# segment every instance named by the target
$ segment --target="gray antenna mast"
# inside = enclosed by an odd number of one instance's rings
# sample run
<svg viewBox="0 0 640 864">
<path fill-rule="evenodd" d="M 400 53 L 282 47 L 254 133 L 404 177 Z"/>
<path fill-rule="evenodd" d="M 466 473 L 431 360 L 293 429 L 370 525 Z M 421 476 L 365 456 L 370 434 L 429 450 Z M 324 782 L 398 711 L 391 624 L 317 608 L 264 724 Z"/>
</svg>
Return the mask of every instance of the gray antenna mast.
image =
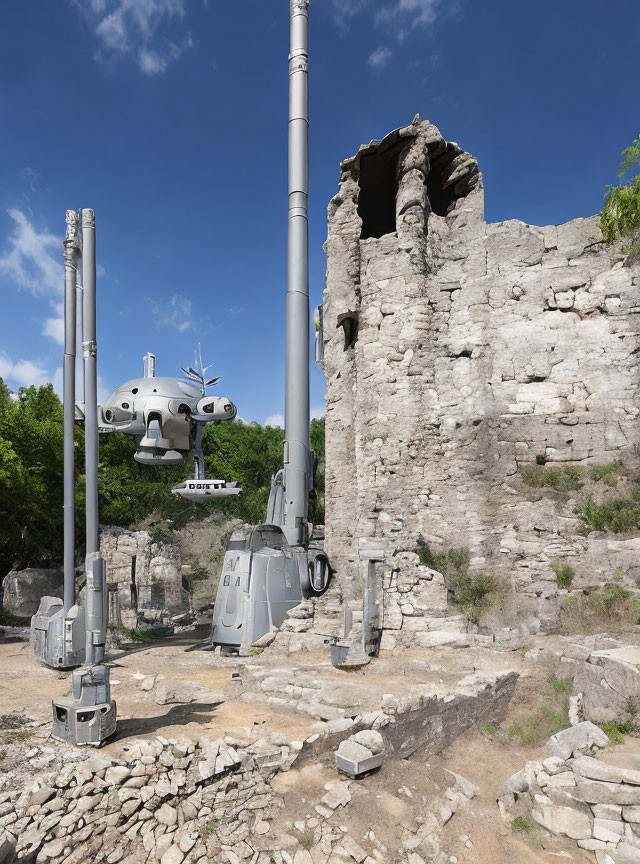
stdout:
<svg viewBox="0 0 640 864">
<path fill-rule="evenodd" d="M 308 64 L 309 0 L 290 0 L 290 35 L 289 74 L 290 90 L 288 180 L 288 286 L 286 298 L 286 351 L 284 471 L 285 505 L 283 531 L 291 546 L 305 545 L 308 541 L 307 530 L 308 504 L 311 476 L 309 429 L 309 272 L 308 249 L 308 157 L 309 121 Z"/>
</svg>

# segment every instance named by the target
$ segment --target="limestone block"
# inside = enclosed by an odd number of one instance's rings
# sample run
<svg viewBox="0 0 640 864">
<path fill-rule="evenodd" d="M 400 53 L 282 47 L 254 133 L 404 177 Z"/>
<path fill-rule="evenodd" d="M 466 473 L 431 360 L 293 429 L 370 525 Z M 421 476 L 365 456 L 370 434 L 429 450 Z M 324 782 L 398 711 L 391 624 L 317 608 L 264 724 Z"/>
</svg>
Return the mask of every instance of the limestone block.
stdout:
<svg viewBox="0 0 640 864">
<path fill-rule="evenodd" d="M 592 837 L 591 819 L 584 813 L 570 807 L 557 806 L 550 804 L 537 804 L 532 811 L 532 818 L 553 833 L 559 835 L 565 835 L 576 840 L 584 840 Z"/>
<path fill-rule="evenodd" d="M 30 617 L 37 612 L 41 598 L 45 596 L 63 597 L 63 572 L 59 569 L 28 568 L 23 570 L 13 570 L 7 574 L 2 582 L 2 604 L 12 614 L 22 617 Z"/>
<path fill-rule="evenodd" d="M 588 662 L 580 664 L 575 679 L 576 686 L 583 694 L 585 717 L 596 722 L 604 722 L 617 719 L 625 713 L 629 703 L 640 705 L 640 646 L 624 646 L 619 648 L 593 652 L 590 656 Z"/>
<path fill-rule="evenodd" d="M 585 754 L 591 752 L 596 752 L 606 747 L 608 743 L 608 737 L 600 728 L 588 721 L 584 721 L 576 725 L 553 735 L 547 743 L 547 749 L 554 755 L 567 760 L 571 755 Z"/>
</svg>

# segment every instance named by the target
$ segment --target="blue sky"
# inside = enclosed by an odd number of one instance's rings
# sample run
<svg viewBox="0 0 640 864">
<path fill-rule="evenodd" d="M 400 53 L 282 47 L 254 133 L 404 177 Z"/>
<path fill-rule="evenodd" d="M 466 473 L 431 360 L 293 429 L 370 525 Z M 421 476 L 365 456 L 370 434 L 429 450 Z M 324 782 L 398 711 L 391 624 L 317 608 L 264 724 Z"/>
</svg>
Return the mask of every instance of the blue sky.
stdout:
<svg viewBox="0 0 640 864">
<path fill-rule="evenodd" d="M 286 0 L 25 0 L 5 5 L 0 40 L 0 166 L 0 373 L 12 387 L 51 380 L 61 393 L 61 242 L 66 208 L 94 207 L 98 224 L 100 377 L 102 396 L 141 371 L 144 352 L 156 353 L 158 375 L 173 375 L 192 358 L 196 341 L 201 340 L 204 358 L 223 379 L 215 390 L 236 402 L 241 418 L 263 422 L 283 411 L 284 298 L 286 287 L 286 167 L 288 4 Z M 615 182 L 620 152 L 640 131 L 640 2 L 629 0 L 311 0 L 311 304 L 321 302 L 325 268 L 326 206 L 336 189 L 339 161 L 355 152 L 359 145 L 409 123 L 417 111 L 477 157 L 485 179 L 487 221 L 517 218 L 533 224 L 557 223 L 599 211 L 605 184 Z M 322 414 L 324 389 L 321 373 L 313 368 L 311 405 Z"/>
</svg>

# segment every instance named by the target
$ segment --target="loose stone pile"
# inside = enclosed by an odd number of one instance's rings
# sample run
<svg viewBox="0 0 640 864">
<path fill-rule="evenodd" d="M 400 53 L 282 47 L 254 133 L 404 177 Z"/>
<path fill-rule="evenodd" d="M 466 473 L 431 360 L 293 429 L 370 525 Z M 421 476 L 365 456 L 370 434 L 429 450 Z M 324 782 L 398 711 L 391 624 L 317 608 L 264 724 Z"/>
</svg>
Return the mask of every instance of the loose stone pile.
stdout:
<svg viewBox="0 0 640 864">
<path fill-rule="evenodd" d="M 552 833 L 574 839 L 582 849 L 594 851 L 598 864 L 638 864 L 640 860 L 640 771 L 616 767 L 597 757 L 609 743 L 606 734 L 591 722 L 585 721 L 552 736 L 546 746 L 552 755 L 541 762 L 528 762 L 525 767 L 506 782 L 506 791 L 498 801 L 504 813 L 508 811 L 513 815 L 530 813 L 531 817 Z"/>
<path fill-rule="evenodd" d="M 201 739 L 197 744 L 189 741 L 169 740 L 159 737 L 152 741 L 138 741 L 124 748 L 119 760 L 96 756 L 59 773 L 46 775 L 29 784 L 21 793 L 10 791 L 0 794 L 0 827 L 4 832 L 3 840 L 13 846 L 18 860 L 37 854 L 36 860 L 74 864 L 87 861 L 128 862 L 158 860 L 165 864 L 179 864 L 214 857 L 224 849 L 232 852 L 252 830 L 264 833 L 263 817 L 273 802 L 268 780 L 277 771 L 292 764 L 303 743 L 277 746 L 261 740 L 247 749 L 237 749 L 223 740 Z M 254 855 L 253 849 L 250 855 L 234 853 L 241 860 Z"/>
</svg>

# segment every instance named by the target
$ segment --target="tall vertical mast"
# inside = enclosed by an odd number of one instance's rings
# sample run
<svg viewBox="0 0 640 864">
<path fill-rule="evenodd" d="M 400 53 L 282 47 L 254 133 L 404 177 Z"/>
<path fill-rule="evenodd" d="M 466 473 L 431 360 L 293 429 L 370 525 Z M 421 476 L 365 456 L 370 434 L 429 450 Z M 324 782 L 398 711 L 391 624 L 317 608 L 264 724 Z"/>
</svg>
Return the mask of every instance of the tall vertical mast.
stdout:
<svg viewBox="0 0 640 864">
<path fill-rule="evenodd" d="M 97 352 L 96 319 L 96 243 L 94 210 L 84 208 L 81 212 L 82 232 L 83 318 L 82 344 L 84 363 L 85 442 L 86 502 L 86 554 L 99 552 L 98 505 L 98 437 L 97 414 Z"/>
<path fill-rule="evenodd" d="M 66 214 L 66 236 L 64 244 L 65 296 L 64 312 L 65 316 L 65 334 L 63 367 L 64 447 L 64 499 L 63 503 L 64 525 L 64 573 L 63 606 L 65 616 L 74 604 L 75 600 L 75 460 L 74 437 L 75 405 L 76 320 L 76 301 L 77 265 L 79 250 L 78 223 L 78 213 L 69 209 Z"/>
<path fill-rule="evenodd" d="M 310 485 L 309 398 L 309 276 L 308 253 L 308 134 L 309 130 L 308 63 L 309 0 L 290 0 L 290 19 L 291 37 L 289 61 L 289 159 L 288 180 L 289 200 L 288 223 L 288 288 L 286 298 L 286 357 L 284 461 L 285 511 L 284 532 L 290 545 L 303 545 L 307 539 L 308 498 Z"/>
</svg>

